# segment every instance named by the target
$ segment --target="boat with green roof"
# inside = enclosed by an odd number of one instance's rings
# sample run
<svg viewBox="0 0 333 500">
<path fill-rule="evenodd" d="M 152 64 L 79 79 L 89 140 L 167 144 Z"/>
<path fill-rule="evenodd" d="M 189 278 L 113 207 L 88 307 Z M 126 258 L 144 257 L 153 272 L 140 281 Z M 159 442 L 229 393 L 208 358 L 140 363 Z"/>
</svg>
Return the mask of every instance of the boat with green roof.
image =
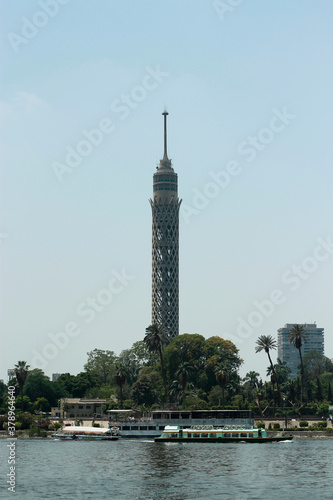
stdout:
<svg viewBox="0 0 333 500">
<path fill-rule="evenodd" d="M 258 443 L 288 441 L 293 439 L 292 435 L 286 435 L 283 430 L 282 435 L 275 436 L 269 435 L 265 429 L 256 428 L 243 426 L 229 425 L 217 428 L 211 425 L 197 425 L 182 429 L 179 426 L 167 425 L 164 429 L 161 436 L 155 438 L 155 442 L 209 442 L 228 443 L 235 442 Z"/>
</svg>

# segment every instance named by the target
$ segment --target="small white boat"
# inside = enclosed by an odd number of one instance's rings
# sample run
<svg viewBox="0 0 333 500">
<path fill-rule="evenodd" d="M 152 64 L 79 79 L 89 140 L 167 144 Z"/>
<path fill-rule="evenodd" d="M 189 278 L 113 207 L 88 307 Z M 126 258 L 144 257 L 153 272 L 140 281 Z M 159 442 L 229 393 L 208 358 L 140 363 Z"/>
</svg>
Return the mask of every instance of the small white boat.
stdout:
<svg viewBox="0 0 333 500">
<path fill-rule="evenodd" d="M 115 427 L 104 428 L 77 426 L 67 426 L 57 433 L 52 436 L 56 438 L 62 440 L 78 440 L 111 441 L 119 439 L 119 429 Z"/>
</svg>

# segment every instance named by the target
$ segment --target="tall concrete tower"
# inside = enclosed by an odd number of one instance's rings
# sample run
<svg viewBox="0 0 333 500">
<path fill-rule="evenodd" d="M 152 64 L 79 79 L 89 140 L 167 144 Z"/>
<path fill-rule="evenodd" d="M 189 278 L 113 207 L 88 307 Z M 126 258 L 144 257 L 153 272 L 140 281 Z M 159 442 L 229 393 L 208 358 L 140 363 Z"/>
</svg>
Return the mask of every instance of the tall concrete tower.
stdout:
<svg viewBox="0 0 333 500">
<path fill-rule="evenodd" d="M 149 199 L 152 210 L 152 324 L 158 324 L 168 329 L 169 335 L 173 337 L 179 334 L 179 210 L 181 202 L 178 197 L 178 185 L 177 176 L 172 167 L 171 161 L 167 155 L 167 117 L 168 113 L 164 110 L 164 154 L 153 177 L 153 199 Z"/>
</svg>

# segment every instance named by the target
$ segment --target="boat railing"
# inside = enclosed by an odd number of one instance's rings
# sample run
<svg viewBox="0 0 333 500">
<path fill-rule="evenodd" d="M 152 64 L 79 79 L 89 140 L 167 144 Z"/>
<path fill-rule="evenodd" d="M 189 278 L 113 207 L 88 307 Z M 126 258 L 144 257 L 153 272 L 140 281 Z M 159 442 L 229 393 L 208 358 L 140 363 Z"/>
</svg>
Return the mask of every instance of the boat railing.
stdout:
<svg viewBox="0 0 333 500">
<path fill-rule="evenodd" d="M 194 430 L 213 430 L 214 428 L 214 426 L 210 425 L 194 425 L 189 427 L 191 428 L 189 429 Z"/>
<path fill-rule="evenodd" d="M 189 427 L 192 430 L 212 430 L 216 429 L 231 430 L 253 430 L 253 428 L 251 427 L 246 426 L 242 425 L 226 425 L 217 427 L 212 425 L 193 425 Z"/>
</svg>

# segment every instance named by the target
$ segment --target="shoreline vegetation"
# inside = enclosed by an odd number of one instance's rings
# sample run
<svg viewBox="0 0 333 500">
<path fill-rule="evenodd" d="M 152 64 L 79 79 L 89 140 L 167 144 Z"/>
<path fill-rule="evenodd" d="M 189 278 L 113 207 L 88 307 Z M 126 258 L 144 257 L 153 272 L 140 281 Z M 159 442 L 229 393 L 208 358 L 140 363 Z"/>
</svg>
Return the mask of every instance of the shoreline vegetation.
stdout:
<svg viewBox="0 0 333 500">
<path fill-rule="evenodd" d="M 66 423 L 73 421 L 78 425 L 90 420 L 87 425 L 104 426 L 104 420 L 109 411 L 134 412 L 130 419 L 140 419 L 153 410 L 197 411 L 216 410 L 250 410 L 258 426 L 274 432 L 285 430 L 306 433 L 313 437 L 313 431 L 330 434 L 333 417 L 333 361 L 316 351 L 311 351 L 302 357 L 298 376 L 293 377 L 285 362 L 279 359 L 274 363 L 271 354 L 278 347 L 272 335 L 262 335 L 257 339 L 255 351 L 266 357 L 269 363 L 266 374 L 269 380 L 263 381 L 255 370 L 249 371 L 243 378 L 238 374 L 243 361 L 240 357 L 238 348 L 229 340 L 216 336 L 207 338 L 199 334 L 184 334 L 173 337 L 160 325 L 149 325 L 143 340 L 135 342 L 132 347 L 121 352 L 119 356 L 112 351 L 96 349 L 87 353 L 87 361 L 82 372 L 74 376 L 69 373 L 55 374 L 51 381 L 42 369 L 30 367 L 26 361 L 18 361 L 11 373 L 7 385 L 0 381 L 0 430 L 12 437 L 19 437 L 28 433 L 30 438 L 46 436 Z M 295 349 L 299 349 L 306 336 L 300 325 L 295 325 L 293 336 L 289 338 Z"/>
</svg>

